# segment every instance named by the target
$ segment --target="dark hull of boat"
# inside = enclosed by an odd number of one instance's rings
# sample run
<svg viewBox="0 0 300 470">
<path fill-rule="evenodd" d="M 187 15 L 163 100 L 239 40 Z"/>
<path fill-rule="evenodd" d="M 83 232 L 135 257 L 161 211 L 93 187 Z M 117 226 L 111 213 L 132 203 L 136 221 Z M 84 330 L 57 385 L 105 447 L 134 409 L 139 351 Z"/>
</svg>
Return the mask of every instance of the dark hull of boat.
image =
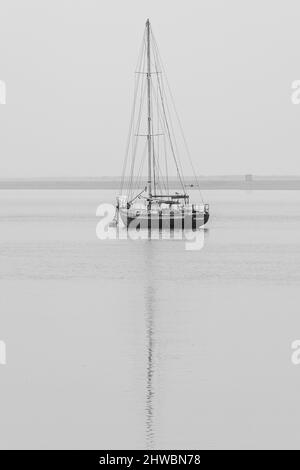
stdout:
<svg viewBox="0 0 300 470">
<path fill-rule="evenodd" d="M 195 230 L 208 222 L 209 216 L 208 212 L 203 213 L 197 212 L 192 214 L 178 215 L 179 214 L 166 216 L 153 214 L 135 216 L 130 214 L 124 210 L 119 213 L 124 224 L 127 228 L 131 228 L 139 230 L 149 229 L 168 230 Z"/>
</svg>

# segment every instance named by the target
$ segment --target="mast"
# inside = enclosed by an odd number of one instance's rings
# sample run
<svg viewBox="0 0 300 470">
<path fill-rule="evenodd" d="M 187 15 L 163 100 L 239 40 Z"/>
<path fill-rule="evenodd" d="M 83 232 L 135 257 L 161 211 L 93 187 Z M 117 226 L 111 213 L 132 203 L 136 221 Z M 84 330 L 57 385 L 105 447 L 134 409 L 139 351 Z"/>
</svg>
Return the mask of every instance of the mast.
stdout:
<svg viewBox="0 0 300 470">
<path fill-rule="evenodd" d="M 147 182 L 148 190 L 148 203 L 151 208 L 152 188 L 152 164 L 151 149 L 152 145 L 151 138 L 151 67 L 150 44 L 150 22 L 147 18 L 146 26 L 147 48 L 147 90 L 148 112 L 148 131 L 147 135 L 148 147 L 148 184 Z"/>
</svg>

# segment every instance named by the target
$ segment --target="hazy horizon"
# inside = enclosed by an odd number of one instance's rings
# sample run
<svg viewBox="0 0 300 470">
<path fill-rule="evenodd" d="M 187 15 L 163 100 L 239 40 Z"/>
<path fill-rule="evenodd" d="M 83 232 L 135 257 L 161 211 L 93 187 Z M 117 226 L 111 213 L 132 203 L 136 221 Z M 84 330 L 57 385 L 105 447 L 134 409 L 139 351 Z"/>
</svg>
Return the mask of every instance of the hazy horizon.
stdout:
<svg viewBox="0 0 300 470">
<path fill-rule="evenodd" d="M 121 180 L 123 176 L 119 175 L 82 175 L 78 176 L 71 175 L 67 176 L 33 176 L 21 177 L 17 176 L 13 177 L 0 177 L 0 181 L 5 181 L 14 180 L 18 181 L 27 180 L 27 181 L 34 180 L 89 180 L 89 179 L 94 180 L 110 180 Z M 245 178 L 250 176 L 254 179 L 300 179 L 300 174 L 290 175 L 262 174 L 219 174 L 207 175 L 201 174 L 196 177 L 202 179 L 240 179 L 244 180 Z M 184 174 L 183 178 L 191 180 L 196 178 L 192 175 Z M 176 180 L 179 178 L 175 175 L 169 175 L 169 180 Z M 147 175 L 141 177 L 142 181 L 144 178 L 146 183 Z M 129 176 L 124 179 L 130 179 Z"/>
</svg>

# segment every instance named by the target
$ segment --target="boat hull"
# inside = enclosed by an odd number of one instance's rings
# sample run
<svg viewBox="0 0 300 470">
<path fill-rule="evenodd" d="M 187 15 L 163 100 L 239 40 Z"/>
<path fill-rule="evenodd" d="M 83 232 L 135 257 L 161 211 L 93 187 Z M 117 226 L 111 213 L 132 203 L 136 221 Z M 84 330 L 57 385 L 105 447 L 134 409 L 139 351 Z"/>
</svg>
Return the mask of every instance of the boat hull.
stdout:
<svg viewBox="0 0 300 470">
<path fill-rule="evenodd" d="M 208 212 L 181 213 L 167 214 L 156 214 L 150 213 L 135 215 L 130 210 L 120 209 L 120 216 L 122 221 L 127 228 L 132 228 L 137 230 L 141 229 L 174 230 L 194 230 L 204 225 L 208 222 L 209 216 Z"/>
</svg>

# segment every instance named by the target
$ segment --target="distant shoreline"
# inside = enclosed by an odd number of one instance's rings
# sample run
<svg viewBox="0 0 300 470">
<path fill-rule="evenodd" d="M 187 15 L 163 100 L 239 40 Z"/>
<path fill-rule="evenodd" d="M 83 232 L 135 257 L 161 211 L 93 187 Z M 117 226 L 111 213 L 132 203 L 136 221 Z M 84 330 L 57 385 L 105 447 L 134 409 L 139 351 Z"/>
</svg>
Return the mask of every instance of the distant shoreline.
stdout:
<svg viewBox="0 0 300 470">
<path fill-rule="evenodd" d="M 120 189 L 121 183 L 120 177 L 109 177 L 89 178 L 18 178 L 0 179 L 0 190 L 100 190 L 107 189 L 116 190 Z M 276 177 L 274 176 L 257 176 L 248 175 L 244 176 L 210 176 L 205 177 L 203 176 L 198 178 L 200 189 L 207 190 L 300 190 L 300 176 L 293 177 L 289 176 Z M 187 189 L 197 189 L 197 185 L 194 184 L 194 179 L 186 176 L 185 181 Z M 180 184 L 173 178 L 169 178 L 169 187 L 176 190 L 181 188 Z M 136 186 L 132 189 L 140 189 L 140 186 Z"/>
</svg>

